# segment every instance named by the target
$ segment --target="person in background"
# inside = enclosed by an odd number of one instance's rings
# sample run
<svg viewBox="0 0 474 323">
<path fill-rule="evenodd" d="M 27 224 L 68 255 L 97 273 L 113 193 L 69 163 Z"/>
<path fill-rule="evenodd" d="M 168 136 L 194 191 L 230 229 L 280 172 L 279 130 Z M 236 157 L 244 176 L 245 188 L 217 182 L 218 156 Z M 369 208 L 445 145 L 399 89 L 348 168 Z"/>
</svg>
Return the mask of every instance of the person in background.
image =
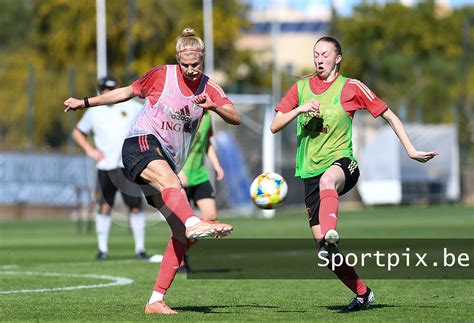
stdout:
<svg viewBox="0 0 474 323">
<path fill-rule="evenodd" d="M 116 194 L 119 191 L 129 211 L 129 224 L 135 241 L 135 253 L 138 260 L 148 260 L 145 248 L 145 231 L 146 219 L 142 207 L 142 194 L 139 186 L 126 178 L 122 161 L 121 149 L 129 128 L 142 106 L 137 102 L 130 101 L 113 105 L 105 105 L 86 111 L 72 132 L 72 137 L 88 156 L 96 161 L 98 183 L 96 192 L 98 205 L 98 211 L 95 218 L 98 246 L 97 260 L 106 260 L 108 256 L 108 242 L 112 219 L 111 214 Z M 103 94 L 109 92 L 117 87 L 117 79 L 111 75 L 98 79 L 98 93 Z M 87 135 L 93 134 L 94 145 L 90 144 Z"/>
<path fill-rule="evenodd" d="M 298 81 L 293 85 L 275 108 L 276 114 L 271 125 L 271 131 L 276 134 L 293 120 L 297 119 L 297 133 L 296 176 L 304 180 L 305 192 L 305 202 L 314 239 L 326 257 L 338 251 L 339 234 L 336 230 L 339 196 L 345 194 L 356 185 L 359 175 L 357 162 L 353 155 L 352 142 L 352 120 L 357 110 L 366 109 L 375 117 L 381 116 L 391 127 L 398 137 L 410 158 L 425 163 L 439 154 L 435 151 L 427 152 L 418 150 L 413 146 L 401 121 L 384 102 L 380 99 L 361 81 L 345 77 L 338 72 L 343 58 L 341 45 L 335 38 L 326 36 L 316 41 L 313 50 L 314 63 L 316 70 L 313 74 Z M 374 293 L 358 276 L 354 268 L 345 263 L 340 266 L 336 266 L 333 273 L 356 295 L 342 312 L 351 312 L 366 308 L 374 301 Z"/>
<path fill-rule="evenodd" d="M 185 188 L 188 199 L 193 200 L 195 205 L 199 208 L 202 220 L 209 221 L 217 221 L 217 211 L 215 199 L 215 194 L 209 175 L 205 160 L 207 154 L 216 176 L 216 180 L 221 181 L 224 177 L 224 171 L 220 164 L 215 148 L 210 139 L 213 134 L 211 115 L 206 111 L 200 125 L 187 160 L 182 170 L 179 174 L 180 180 Z"/>
</svg>

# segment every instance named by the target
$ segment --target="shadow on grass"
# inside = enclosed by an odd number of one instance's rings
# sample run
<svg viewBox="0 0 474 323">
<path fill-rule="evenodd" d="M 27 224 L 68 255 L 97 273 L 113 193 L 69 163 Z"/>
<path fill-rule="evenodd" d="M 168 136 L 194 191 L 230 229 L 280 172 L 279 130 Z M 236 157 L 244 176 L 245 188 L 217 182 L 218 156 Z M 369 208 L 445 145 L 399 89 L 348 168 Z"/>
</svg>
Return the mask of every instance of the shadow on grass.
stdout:
<svg viewBox="0 0 474 323">
<path fill-rule="evenodd" d="M 242 269 L 237 268 L 229 269 L 224 268 L 220 269 L 205 269 L 193 270 L 193 269 L 188 267 L 189 273 L 191 275 L 208 274 L 213 273 L 217 274 L 237 272 L 242 272 Z M 204 278 L 212 279 L 212 277 L 205 277 L 204 275 Z"/>
<path fill-rule="evenodd" d="M 276 309 L 280 307 L 274 306 L 262 305 L 250 304 L 245 305 L 241 305 L 223 306 L 218 305 L 216 306 L 193 306 L 175 307 L 172 308 L 177 311 L 206 313 L 218 314 L 241 313 L 241 311 L 231 311 L 232 308 L 253 308 Z M 229 309 L 229 311 L 223 311 L 215 312 L 219 309 Z"/>
<path fill-rule="evenodd" d="M 374 309 L 388 308 L 393 307 L 393 308 L 397 307 L 401 307 L 396 305 L 382 304 L 372 304 L 368 309 L 365 310 L 361 310 L 364 311 Z M 347 307 L 345 306 L 320 306 L 318 307 L 323 307 L 329 310 L 340 312 Z"/>
</svg>

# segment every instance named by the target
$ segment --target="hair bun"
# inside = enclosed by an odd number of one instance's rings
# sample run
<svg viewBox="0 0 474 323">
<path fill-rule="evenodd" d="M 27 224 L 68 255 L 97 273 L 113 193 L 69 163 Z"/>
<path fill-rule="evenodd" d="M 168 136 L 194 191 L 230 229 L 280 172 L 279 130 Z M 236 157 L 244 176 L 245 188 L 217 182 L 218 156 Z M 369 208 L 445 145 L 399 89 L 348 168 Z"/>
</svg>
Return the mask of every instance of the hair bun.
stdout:
<svg viewBox="0 0 474 323">
<path fill-rule="evenodd" d="M 181 37 L 187 37 L 196 36 L 196 34 L 193 28 L 192 28 L 189 27 L 184 29 L 181 35 Z"/>
</svg>

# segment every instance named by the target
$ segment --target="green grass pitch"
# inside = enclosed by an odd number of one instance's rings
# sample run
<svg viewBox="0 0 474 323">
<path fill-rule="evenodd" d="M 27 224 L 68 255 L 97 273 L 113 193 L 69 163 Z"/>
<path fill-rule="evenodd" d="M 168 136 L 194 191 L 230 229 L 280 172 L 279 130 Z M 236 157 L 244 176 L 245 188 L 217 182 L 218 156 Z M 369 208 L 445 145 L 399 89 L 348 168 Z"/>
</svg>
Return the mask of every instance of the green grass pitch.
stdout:
<svg viewBox="0 0 474 323">
<path fill-rule="evenodd" d="M 77 234 L 73 222 L 67 220 L 0 221 L 0 321 L 150 321 L 158 318 L 143 314 L 143 307 L 153 288 L 159 264 L 140 262 L 134 259 L 132 236 L 124 225 L 116 224 L 112 226 L 109 250 L 110 260 L 103 262 L 92 261 L 96 251 L 95 234 Z M 168 304 L 180 314 L 170 317 L 158 317 L 163 320 L 196 321 L 372 321 L 376 322 L 397 321 L 470 321 L 474 316 L 473 280 L 365 280 L 376 293 L 376 302 L 369 310 L 348 314 L 340 314 L 336 311 L 348 303 L 353 294 L 337 280 L 191 280 L 179 273 L 166 298 Z M 338 230 L 343 238 L 474 238 L 474 208 L 453 205 L 423 207 L 380 207 L 340 212 Z M 278 210 L 274 219 L 231 217 L 225 219 L 236 227 L 231 239 L 254 238 L 310 238 L 305 210 Z M 147 227 L 147 251 L 151 254 L 162 254 L 169 235 L 167 224 L 159 223 Z M 106 284 L 111 282 L 97 276 L 123 277 L 134 281 L 128 285 L 62 290 L 63 288 Z M 36 292 L 30 290 L 55 289 L 59 290 Z M 25 290 L 20 293 L 6 293 L 14 290 Z"/>
</svg>

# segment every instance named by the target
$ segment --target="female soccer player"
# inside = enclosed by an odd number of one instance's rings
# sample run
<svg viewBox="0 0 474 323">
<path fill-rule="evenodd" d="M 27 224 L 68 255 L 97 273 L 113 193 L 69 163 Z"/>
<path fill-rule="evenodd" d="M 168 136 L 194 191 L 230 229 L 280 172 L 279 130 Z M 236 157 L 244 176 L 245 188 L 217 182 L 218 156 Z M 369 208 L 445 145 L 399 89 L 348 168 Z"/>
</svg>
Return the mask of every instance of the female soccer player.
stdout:
<svg viewBox="0 0 474 323">
<path fill-rule="evenodd" d="M 329 251 L 336 249 L 339 236 L 336 230 L 338 206 L 338 197 L 352 189 L 358 181 L 359 171 L 352 150 L 352 118 L 357 110 L 366 109 L 375 117 L 381 116 L 386 120 L 400 140 L 410 158 L 420 162 L 427 162 L 439 153 L 419 151 L 414 148 L 401 121 L 382 100 L 377 97 L 366 85 L 355 79 L 346 78 L 339 73 L 340 65 L 343 58 L 341 46 L 337 40 L 331 37 L 322 37 L 315 44 L 313 52 L 316 71 L 310 76 L 296 82 L 275 108 L 276 113 L 270 129 L 274 133 L 281 130 L 294 119 L 297 119 L 297 135 L 296 176 L 304 180 L 305 192 L 305 201 L 313 236 L 322 250 Z M 353 268 L 344 263 L 334 270 L 338 278 L 357 295 L 343 311 L 350 312 L 366 308 L 373 302 L 374 294 L 360 279 Z"/>
<path fill-rule="evenodd" d="M 224 121 L 236 125 L 240 123 L 240 116 L 221 88 L 201 72 L 205 53 L 204 43 L 191 28 L 185 28 L 176 42 L 176 56 L 178 64 L 155 67 L 129 86 L 119 88 L 101 95 L 81 100 L 69 97 L 65 102 L 65 111 L 83 109 L 88 107 L 111 104 L 128 100 L 136 96 L 146 99 L 144 107 L 133 123 L 123 145 L 122 158 L 126 170 L 133 180 L 140 184 L 149 204 L 159 209 L 166 218 L 172 230 L 172 237 L 168 243 L 152 295 L 145 307 L 145 314 L 176 314 L 162 299 L 174 279 L 177 270 L 184 257 L 189 241 L 207 237 L 220 237 L 230 234 L 233 229 L 231 225 L 219 223 L 208 223 L 195 216 L 183 191 L 177 174 L 181 170 L 188 154 L 193 139 L 205 110 L 209 110 L 218 114 Z"/>
</svg>

